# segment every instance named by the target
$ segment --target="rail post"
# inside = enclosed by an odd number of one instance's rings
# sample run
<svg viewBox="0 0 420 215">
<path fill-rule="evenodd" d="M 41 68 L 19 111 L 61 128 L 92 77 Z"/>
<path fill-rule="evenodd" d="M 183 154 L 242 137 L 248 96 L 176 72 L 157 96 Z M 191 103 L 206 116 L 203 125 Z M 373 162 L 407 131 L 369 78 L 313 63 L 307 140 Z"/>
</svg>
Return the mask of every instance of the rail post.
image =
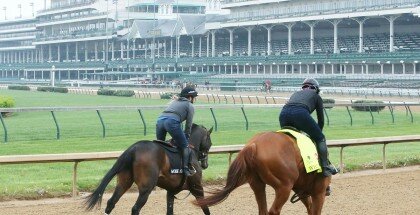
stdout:
<svg viewBox="0 0 420 215">
<path fill-rule="evenodd" d="M 76 161 L 75 161 L 73 169 L 73 175 L 72 190 L 72 197 L 74 198 L 76 197 L 78 193 L 77 184 L 77 171 L 78 163 L 80 162 Z"/>
<path fill-rule="evenodd" d="M 7 143 L 8 139 L 8 135 L 7 128 L 2 116 L 2 114 L 0 111 L 0 118 L 4 131 L 4 143 Z"/>
<path fill-rule="evenodd" d="M 243 101 L 242 97 L 243 96 L 239 95 L 241 102 L 241 104 L 244 104 Z"/>
<path fill-rule="evenodd" d="M 228 101 L 226 95 L 224 95 L 225 102 L 227 105 Z"/>
<path fill-rule="evenodd" d="M 236 103 L 235 99 L 233 95 L 231 95 L 233 100 L 233 103 L 236 104 Z"/>
<path fill-rule="evenodd" d="M 383 162 L 382 160 L 383 164 L 383 170 L 386 170 L 386 145 L 389 143 L 384 143 L 383 146 Z"/>
<path fill-rule="evenodd" d="M 346 106 L 346 108 L 350 118 L 350 125 L 352 126 L 353 125 L 353 121 L 352 116 L 350 110 L 348 106 Z"/>
<path fill-rule="evenodd" d="M 393 111 L 393 107 L 390 105 L 388 107 L 390 111 L 392 119 L 392 123 L 395 123 L 395 119 Z"/>
<path fill-rule="evenodd" d="M 214 128 L 215 126 L 215 131 L 219 130 L 218 129 L 218 126 L 216 118 L 212 107 L 210 109 L 215 125 Z"/>
<path fill-rule="evenodd" d="M 145 121 L 141 110 L 139 108 L 138 110 L 139 114 L 141 118 L 141 120 L 143 124 L 144 130 L 143 128 L 144 132 L 144 136 L 146 136 L 147 130 Z"/>
<path fill-rule="evenodd" d="M 103 133 L 102 131 L 103 137 L 104 139 L 106 135 L 106 130 L 105 125 L 103 121 L 103 119 L 101 115 L 99 110 L 96 110 L 98 116 L 100 120 L 102 127 L 102 129 Z"/>
<path fill-rule="evenodd" d="M 246 114 L 244 110 L 244 107 L 241 107 L 241 110 L 245 119 L 245 124 L 246 122 L 245 127 L 246 125 L 246 130 L 250 129 L 249 128 L 249 124 Z"/>
<path fill-rule="evenodd" d="M 323 108 L 323 110 L 325 114 L 327 121 L 327 126 L 329 126 L 330 125 L 329 118 L 328 114 L 325 108 Z"/>
<path fill-rule="evenodd" d="M 60 130 L 57 119 L 56 118 L 54 111 L 51 111 L 52 116 L 55 124 L 56 126 L 56 139 L 60 139 Z"/>
<path fill-rule="evenodd" d="M 340 172 L 342 175 L 344 167 L 343 162 L 343 154 L 344 146 L 341 146 L 340 149 Z"/>
<path fill-rule="evenodd" d="M 370 115 L 371 115 L 371 124 L 374 125 L 374 117 L 371 110 L 371 106 L 368 106 Z"/>
</svg>

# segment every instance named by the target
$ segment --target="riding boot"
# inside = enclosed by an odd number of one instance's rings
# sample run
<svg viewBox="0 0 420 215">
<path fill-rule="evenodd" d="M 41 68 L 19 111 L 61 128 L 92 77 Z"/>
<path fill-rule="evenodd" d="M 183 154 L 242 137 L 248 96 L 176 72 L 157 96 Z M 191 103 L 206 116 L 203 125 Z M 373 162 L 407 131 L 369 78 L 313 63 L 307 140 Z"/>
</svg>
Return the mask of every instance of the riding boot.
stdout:
<svg viewBox="0 0 420 215">
<path fill-rule="evenodd" d="M 336 168 L 330 164 L 329 160 L 328 159 L 328 150 L 327 148 L 325 138 L 324 140 L 320 141 L 317 145 L 319 157 L 323 175 L 326 177 L 337 174 L 338 172 Z"/>
<path fill-rule="evenodd" d="M 186 177 L 191 176 L 195 174 L 196 173 L 195 169 L 191 168 L 191 169 L 189 168 L 190 156 L 190 150 L 187 146 L 186 148 L 183 148 L 182 152 L 182 156 L 183 172 Z"/>
</svg>

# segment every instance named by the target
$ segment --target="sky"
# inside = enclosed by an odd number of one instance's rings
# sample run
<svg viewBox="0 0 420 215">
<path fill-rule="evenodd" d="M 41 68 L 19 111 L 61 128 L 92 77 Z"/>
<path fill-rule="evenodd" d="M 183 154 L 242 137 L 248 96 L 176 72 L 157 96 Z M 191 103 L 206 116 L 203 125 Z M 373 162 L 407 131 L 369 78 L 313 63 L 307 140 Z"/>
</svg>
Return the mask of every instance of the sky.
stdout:
<svg viewBox="0 0 420 215">
<path fill-rule="evenodd" d="M 32 8 L 29 3 L 34 3 L 34 7 L 35 15 L 37 10 L 42 10 L 44 6 L 44 0 L 0 0 L 0 21 L 4 21 L 5 19 L 5 14 L 4 7 L 6 7 L 6 14 L 7 20 L 12 20 L 18 18 L 20 13 L 19 12 L 18 5 L 21 4 L 22 10 L 22 18 L 28 18 L 32 17 Z M 51 0 L 47 0 L 47 5 L 50 1 Z"/>
</svg>

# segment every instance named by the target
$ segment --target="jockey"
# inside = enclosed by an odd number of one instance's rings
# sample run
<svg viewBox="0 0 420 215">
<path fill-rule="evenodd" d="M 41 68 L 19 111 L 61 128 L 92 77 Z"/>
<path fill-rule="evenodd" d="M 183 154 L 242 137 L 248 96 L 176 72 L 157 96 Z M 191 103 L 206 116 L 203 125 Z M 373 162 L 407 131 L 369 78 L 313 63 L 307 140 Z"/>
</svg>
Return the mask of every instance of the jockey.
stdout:
<svg viewBox="0 0 420 215">
<path fill-rule="evenodd" d="M 166 135 L 168 132 L 174 140 L 177 147 L 181 149 L 182 158 L 183 162 L 183 173 L 187 176 L 192 176 L 196 171 L 192 168 L 190 169 L 189 161 L 190 155 L 190 150 L 188 146 L 189 138 L 191 134 L 191 130 L 194 114 L 194 110 L 193 103 L 198 94 L 194 88 L 190 86 L 186 86 L 181 92 L 178 99 L 171 102 L 170 104 L 157 119 L 156 128 L 156 137 L 158 140 L 165 141 Z M 184 132 L 182 130 L 181 123 L 186 120 Z"/>
<path fill-rule="evenodd" d="M 319 94 L 320 91 L 318 82 L 314 79 L 307 77 L 302 84 L 302 90 L 295 92 L 283 108 L 280 114 L 279 119 L 281 127 L 290 126 L 307 133 L 316 144 L 323 175 L 326 177 L 337 174 L 337 170 L 330 163 L 328 159 L 328 152 L 325 137 L 322 131 L 324 124 L 323 101 Z M 317 117 L 317 122 L 311 117 L 311 113 L 316 109 Z"/>
</svg>

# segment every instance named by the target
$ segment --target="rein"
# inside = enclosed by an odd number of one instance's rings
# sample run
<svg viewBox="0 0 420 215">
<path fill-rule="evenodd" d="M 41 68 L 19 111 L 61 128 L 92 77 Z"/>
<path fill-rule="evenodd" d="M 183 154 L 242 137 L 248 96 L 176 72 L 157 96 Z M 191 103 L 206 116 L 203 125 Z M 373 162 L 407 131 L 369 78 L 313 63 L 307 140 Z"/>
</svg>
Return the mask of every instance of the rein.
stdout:
<svg viewBox="0 0 420 215">
<path fill-rule="evenodd" d="M 294 204 L 295 203 L 299 201 L 308 197 L 310 196 L 306 194 L 303 194 L 303 192 L 301 193 L 294 193 L 290 200 L 290 202 Z"/>
</svg>

